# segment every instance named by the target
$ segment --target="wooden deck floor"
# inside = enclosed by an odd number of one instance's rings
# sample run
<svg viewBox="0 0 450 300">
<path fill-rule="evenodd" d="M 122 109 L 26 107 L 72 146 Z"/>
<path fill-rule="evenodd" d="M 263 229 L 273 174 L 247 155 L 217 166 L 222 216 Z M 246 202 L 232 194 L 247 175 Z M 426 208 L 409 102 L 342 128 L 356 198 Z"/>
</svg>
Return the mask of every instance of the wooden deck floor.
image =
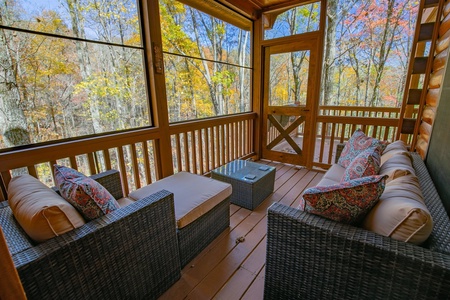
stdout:
<svg viewBox="0 0 450 300">
<path fill-rule="evenodd" d="M 204 299 L 224 299 L 228 300 L 241 299 L 259 300 L 263 298 L 266 244 L 267 209 L 272 203 L 277 202 L 296 207 L 299 203 L 299 196 L 305 188 L 316 185 L 322 177 L 323 173 L 309 170 L 295 166 L 265 161 L 258 161 L 276 167 L 276 172 L 274 192 L 259 206 L 253 211 L 248 210 L 232 204 L 230 208 L 230 227 L 217 238 L 201 253 L 182 270 L 182 277 L 159 299 L 193 299 L 197 300 Z M 243 240 L 241 243 L 236 240 Z"/>
</svg>

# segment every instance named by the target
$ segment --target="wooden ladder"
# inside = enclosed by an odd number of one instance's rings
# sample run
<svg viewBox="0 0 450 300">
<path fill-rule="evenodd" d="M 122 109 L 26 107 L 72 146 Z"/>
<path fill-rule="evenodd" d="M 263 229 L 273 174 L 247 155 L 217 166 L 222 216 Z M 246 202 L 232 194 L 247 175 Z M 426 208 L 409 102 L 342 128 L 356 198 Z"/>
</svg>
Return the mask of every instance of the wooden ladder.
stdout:
<svg viewBox="0 0 450 300">
<path fill-rule="evenodd" d="M 443 0 L 421 0 L 419 9 L 415 33 L 411 51 L 411 56 L 409 62 L 409 66 L 405 86 L 405 90 L 400 114 L 399 125 L 399 129 L 397 133 L 397 138 L 402 140 L 411 147 L 411 151 L 416 151 L 422 120 L 430 85 L 441 85 L 435 83 L 441 79 L 443 74 L 434 74 L 436 71 L 433 65 L 437 56 L 436 49 L 438 44 L 446 31 L 442 33 L 443 16 L 448 15 L 444 13 L 444 7 L 448 7 L 447 2 Z M 433 90 L 434 96 L 440 96 L 440 88 L 439 91 Z M 431 128 L 422 125 L 422 130 L 431 131 Z M 445 72 L 442 69 L 441 73 Z"/>
</svg>

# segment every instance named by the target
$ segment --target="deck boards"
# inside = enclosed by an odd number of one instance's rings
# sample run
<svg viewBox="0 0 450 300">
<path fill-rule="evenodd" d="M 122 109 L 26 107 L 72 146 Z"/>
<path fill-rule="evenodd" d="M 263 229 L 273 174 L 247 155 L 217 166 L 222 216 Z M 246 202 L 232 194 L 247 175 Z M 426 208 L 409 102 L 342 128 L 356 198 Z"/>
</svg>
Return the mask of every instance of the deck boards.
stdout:
<svg viewBox="0 0 450 300">
<path fill-rule="evenodd" d="M 316 185 L 322 177 L 323 173 L 309 170 L 295 166 L 265 161 L 258 162 L 276 167 L 274 192 L 253 211 L 231 204 L 230 209 L 230 227 L 219 236 L 182 270 L 182 277 L 159 299 L 193 299 L 197 300 L 206 299 L 249 299 L 254 300 L 263 298 L 267 225 L 267 208 L 273 203 L 277 202 L 296 207 L 299 203 L 299 196 L 305 188 Z M 241 243 L 236 240 L 243 238 Z"/>
</svg>

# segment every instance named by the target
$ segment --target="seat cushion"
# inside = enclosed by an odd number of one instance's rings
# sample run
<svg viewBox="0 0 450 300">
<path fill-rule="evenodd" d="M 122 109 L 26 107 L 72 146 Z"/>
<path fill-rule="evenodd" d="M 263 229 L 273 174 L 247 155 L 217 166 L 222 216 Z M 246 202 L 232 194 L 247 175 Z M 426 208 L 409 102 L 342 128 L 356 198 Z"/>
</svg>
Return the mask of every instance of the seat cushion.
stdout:
<svg viewBox="0 0 450 300">
<path fill-rule="evenodd" d="M 8 199 L 10 206 L 15 218 L 30 238 L 37 242 L 42 242 L 81 226 L 86 223 L 83 218 L 72 205 L 65 200 L 54 191 L 32 176 L 27 174 L 13 177 L 8 186 Z"/>
<path fill-rule="evenodd" d="M 55 183 L 63 197 L 70 203 L 82 214 L 85 219 L 92 220 L 104 215 L 120 207 L 115 198 L 98 182 L 73 169 L 64 166 L 54 165 L 55 175 Z"/>
<path fill-rule="evenodd" d="M 135 202 L 136 201 L 127 197 L 122 197 L 124 198 L 117 199 L 117 201 L 120 207 L 124 207 L 129 205 Z"/>
<path fill-rule="evenodd" d="M 178 228 L 184 227 L 209 211 L 221 202 L 231 195 L 232 189 L 231 185 L 211 178 L 186 172 L 179 172 L 148 185 L 130 193 L 128 197 L 134 200 L 138 200 L 156 192 L 164 189 L 173 193 L 174 197 L 175 214 Z"/>
<path fill-rule="evenodd" d="M 364 228 L 385 236 L 391 237 L 395 239 L 416 244 L 420 244 L 424 242 L 431 233 L 433 226 L 433 220 L 425 204 L 417 177 L 413 174 L 409 174 L 404 176 L 397 178 L 387 183 L 384 192 L 381 196 L 379 201 L 369 213 L 362 224 Z"/>
<path fill-rule="evenodd" d="M 350 224 L 358 224 L 376 203 L 384 190 L 385 180 L 386 176 L 373 175 L 352 180 L 338 184 L 327 186 L 318 186 L 309 188 L 303 193 L 300 204 L 299 209 L 337 221 Z"/>
</svg>

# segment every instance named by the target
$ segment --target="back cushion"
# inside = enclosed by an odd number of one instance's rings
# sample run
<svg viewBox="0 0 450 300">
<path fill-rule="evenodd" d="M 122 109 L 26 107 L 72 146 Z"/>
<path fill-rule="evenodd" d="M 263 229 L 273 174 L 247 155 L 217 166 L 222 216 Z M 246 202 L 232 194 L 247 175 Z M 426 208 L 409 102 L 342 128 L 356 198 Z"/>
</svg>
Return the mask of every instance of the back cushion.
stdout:
<svg viewBox="0 0 450 300">
<path fill-rule="evenodd" d="M 417 244 L 423 243 L 431 233 L 433 226 L 433 220 L 424 202 L 417 177 L 413 174 L 409 174 L 395 179 L 386 184 L 385 189 L 378 202 L 363 221 L 363 227 L 376 233 L 406 242 Z"/>
<path fill-rule="evenodd" d="M 404 142 L 400 140 L 388 144 L 382 153 L 381 160 L 381 165 L 385 162 L 390 158 L 395 155 L 399 153 L 409 153 L 407 148 Z"/>
<path fill-rule="evenodd" d="M 410 153 L 406 152 L 400 152 L 402 153 L 397 153 L 389 158 L 389 159 L 383 162 L 380 168 L 379 173 L 381 175 L 388 175 L 387 183 L 388 182 L 398 177 L 409 174 L 415 175 L 415 171 L 412 165 L 411 157 Z"/>
<path fill-rule="evenodd" d="M 33 240 L 37 242 L 42 242 L 51 238 L 62 234 L 85 224 L 84 220 L 74 207 L 61 197 L 54 191 L 29 174 L 24 174 L 13 178 L 8 187 L 8 198 L 11 209 L 16 219 L 20 225 Z"/>
</svg>

